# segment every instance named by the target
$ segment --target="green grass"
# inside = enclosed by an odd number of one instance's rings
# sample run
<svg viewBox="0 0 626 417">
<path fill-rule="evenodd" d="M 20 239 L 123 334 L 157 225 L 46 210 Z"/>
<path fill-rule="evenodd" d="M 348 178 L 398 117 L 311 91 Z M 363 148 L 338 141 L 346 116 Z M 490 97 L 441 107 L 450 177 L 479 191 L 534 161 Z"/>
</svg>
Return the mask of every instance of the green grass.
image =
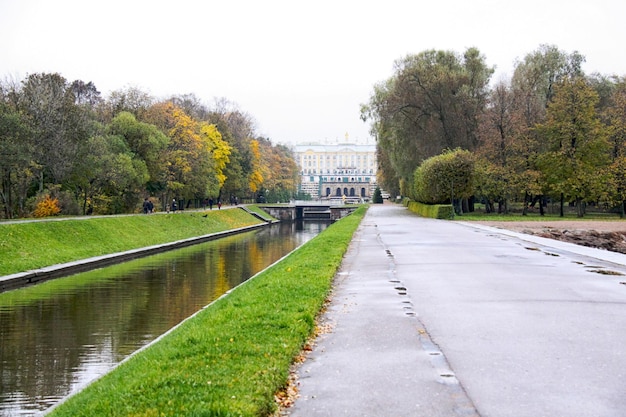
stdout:
<svg viewBox="0 0 626 417">
<path fill-rule="evenodd" d="M 545 208 L 545 214 L 541 216 L 538 208 L 533 208 L 529 209 L 527 215 L 522 215 L 522 207 L 521 203 L 511 204 L 510 211 L 508 214 L 491 213 L 485 213 L 485 208 L 483 204 L 475 204 L 475 212 L 465 213 L 455 216 L 454 220 L 471 221 L 558 221 L 563 220 L 567 221 L 580 220 L 584 221 L 593 220 L 601 220 L 614 221 L 621 220 L 618 213 L 603 210 L 590 206 L 587 211 L 584 217 L 578 217 L 577 212 L 575 207 L 565 207 L 564 216 L 560 218 L 558 205 L 552 204 Z"/>
<path fill-rule="evenodd" d="M 129 359 L 114 370 L 56 408 L 50 415 L 54 417 L 71 416 L 267 416 L 275 410 L 274 394 L 286 385 L 290 366 L 314 330 L 315 320 L 330 290 L 333 277 L 339 267 L 353 234 L 365 213 L 366 208 L 362 207 L 351 215 L 333 224 L 319 235 L 251 280 L 233 290 L 228 296 L 219 299 L 157 342 Z"/>
<path fill-rule="evenodd" d="M 619 216 L 615 214 L 597 213 L 588 213 L 582 218 L 572 213 L 566 214 L 563 218 L 556 214 L 551 214 L 547 213 L 543 216 L 537 213 L 531 213 L 525 216 L 519 213 L 503 214 L 491 213 L 476 212 L 472 213 L 465 213 L 461 215 L 456 215 L 453 220 L 468 221 L 546 221 L 587 221 L 591 220 L 606 221 L 617 221 L 621 220 Z"/>
<path fill-rule="evenodd" d="M 12 224 L 0 224 L 0 276 L 26 271 L 52 265 L 173 241 L 261 223 L 261 221 L 243 210 L 230 209 L 203 212 L 88 218 L 57 221 L 40 221 Z"/>
<path fill-rule="evenodd" d="M 250 211 L 255 212 L 259 214 L 263 217 L 267 219 L 271 219 L 275 220 L 277 219 L 273 217 L 268 213 L 256 205 L 248 205 L 247 207 Z"/>
</svg>

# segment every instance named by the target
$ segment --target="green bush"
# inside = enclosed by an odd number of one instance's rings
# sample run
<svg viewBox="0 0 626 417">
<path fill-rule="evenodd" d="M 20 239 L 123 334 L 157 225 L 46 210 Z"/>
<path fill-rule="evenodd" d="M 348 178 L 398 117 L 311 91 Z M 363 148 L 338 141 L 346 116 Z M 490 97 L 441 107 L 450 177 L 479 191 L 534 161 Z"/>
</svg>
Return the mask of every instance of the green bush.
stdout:
<svg viewBox="0 0 626 417">
<path fill-rule="evenodd" d="M 452 205 L 428 204 L 421 203 L 413 201 L 408 201 L 406 204 L 409 210 L 423 217 L 441 219 L 454 219 L 454 211 Z"/>
<path fill-rule="evenodd" d="M 474 193 L 474 164 L 473 155 L 468 150 L 456 149 L 454 150 L 446 150 L 442 154 L 426 159 L 414 172 L 411 198 L 424 203 L 435 204 L 449 202 L 453 199 L 469 198 Z"/>
</svg>

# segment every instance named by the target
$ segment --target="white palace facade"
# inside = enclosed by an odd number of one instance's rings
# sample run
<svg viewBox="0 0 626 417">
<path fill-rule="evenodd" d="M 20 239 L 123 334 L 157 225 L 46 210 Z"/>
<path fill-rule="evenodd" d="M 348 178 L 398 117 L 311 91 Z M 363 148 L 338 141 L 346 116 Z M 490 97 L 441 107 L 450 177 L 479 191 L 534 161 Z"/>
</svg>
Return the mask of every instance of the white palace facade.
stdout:
<svg viewBox="0 0 626 417">
<path fill-rule="evenodd" d="M 377 170 L 376 149 L 375 145 L 349 143 L 323 144 L 310 143 L 296 145 L 294 153 L 300 168 L 300 191 L 309 195 L 315 200 L 341 200 L 349 202 L 370 201 L 376 187 L 376 174 Z"/>
</svg>

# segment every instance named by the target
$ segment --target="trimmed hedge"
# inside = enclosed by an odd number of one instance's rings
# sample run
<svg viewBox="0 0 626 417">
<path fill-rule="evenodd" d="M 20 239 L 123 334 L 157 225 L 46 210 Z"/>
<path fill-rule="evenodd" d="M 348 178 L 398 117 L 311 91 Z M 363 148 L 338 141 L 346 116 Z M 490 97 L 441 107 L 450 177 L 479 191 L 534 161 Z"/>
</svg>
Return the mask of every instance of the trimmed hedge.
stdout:
<svg viewBox="0 0 626 417">
<path fill-rule="evenodd" d="M 413 201 L 407 201 L 406 204 L 409 210 L 423 217 L 441 219 L 454 219 L 454 211 L 452 205 L 432 204 L 426 204 Z"/>
</svg>

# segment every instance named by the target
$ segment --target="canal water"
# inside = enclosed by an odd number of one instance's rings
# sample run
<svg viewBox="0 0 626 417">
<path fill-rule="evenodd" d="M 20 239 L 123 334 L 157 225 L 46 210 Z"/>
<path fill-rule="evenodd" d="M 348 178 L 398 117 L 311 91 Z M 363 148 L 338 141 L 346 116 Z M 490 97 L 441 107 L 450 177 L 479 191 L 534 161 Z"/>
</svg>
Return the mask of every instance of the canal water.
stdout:
<svg viewBox="0 0 626 417">
<path fill-rule="evenodd" d="M 0 294 L 0 416 L 38 416 L 68 395 L 80 390 L 134 352 L 152 341 L 223 294 L 273 263 L 322 231 L 329 223 L 321 222 L 283 223 L 193 246 L 47 282 L 38 285 Z"/>
</svg>

